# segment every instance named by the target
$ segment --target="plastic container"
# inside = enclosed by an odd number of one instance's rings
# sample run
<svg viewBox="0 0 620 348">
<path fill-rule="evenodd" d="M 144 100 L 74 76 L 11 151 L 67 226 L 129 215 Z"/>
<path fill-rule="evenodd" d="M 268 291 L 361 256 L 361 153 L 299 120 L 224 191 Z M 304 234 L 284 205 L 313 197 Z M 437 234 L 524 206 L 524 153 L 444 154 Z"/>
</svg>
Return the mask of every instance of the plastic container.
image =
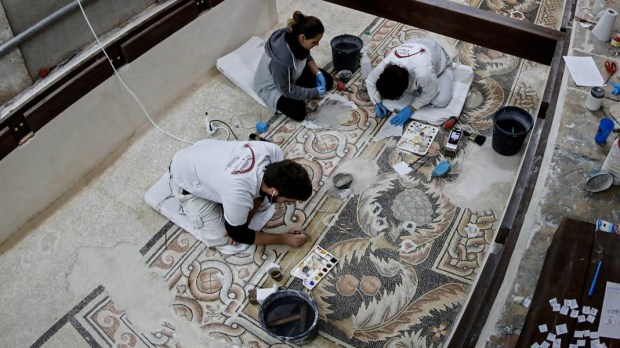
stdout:
<svg viewBox="0 0 620 348">
<path fill-rule="evenodd" d="M 333 63 L 335 71 L 348 70 L 354 72 L 360 68 L 360 53 L 363 46 L 363 42 L 359 37 L 347 34 L 334 37 L 330 42 L 332 54 Z"/>
<path fill-rule="evenodd" d="M 596 171 L 590 174 L 587 179 L 585 185 L 586 190 L 593 193 L 601 192 L 608 189 L 612 186 L 614 179 L 611 173 L 604 171 L 600 170 L 596 170 Z"/>
<path fill-rule="evenodd" d="M 276 292 L 268 296 L 261 304 L 259 315 L 262 328 L 269 334 L 285 342 L 289 342 L 295 344 L 303 344 L 311 342 L 318 334 L 318 308 L 316 302 L 306 294 L 297 290 L 285 289 Z"/>
<path fill-rule="evenodd" d="M 505 156 L 510 156 L 519 152 L 526 137 L 533 127 L 534 121 L 532 116 L 524 109 L 514 106 L 507 106 L 498 110 L 493 116 L 493 120 L 494 126 L 493 130 L 492 145 L 493 149 L 498 153 Z"/>
<path fill-rule="evenodd" d="M 599 124 L 595 137 L 595 142 L 599 145 L 603 145 L 606 143 L 607 139 L 613 130 L 615 125 L 615 123 L 609 118 L 602 118 L 599 123 Z"/>
<path fill-rule="evenodd" d="M 604 171 L 608 172 L 612 175 L 614 179 L 613 184 L 616 185 L 620 185 L 620 137 L 615 139 L 601 169 Z"/>
<path fill-rule="evenodd" d="M 605 95 L 605 92 L 603 88 L 599 87 L 592 87 L 591 91 L 586 100 L 586 104 L 585 105 L 588 110 L 592 111 L 596 111 L 600 109 L 602 105 L 603 99 Z"/>
<path fill-rule="evenodd" d="M 362 52 L 361 62 L 360 60 L 362 78 L 365 80 L 369 75 L 372 69 L 372 66 L 370 58 L 365 49 Z"/>
</svg>

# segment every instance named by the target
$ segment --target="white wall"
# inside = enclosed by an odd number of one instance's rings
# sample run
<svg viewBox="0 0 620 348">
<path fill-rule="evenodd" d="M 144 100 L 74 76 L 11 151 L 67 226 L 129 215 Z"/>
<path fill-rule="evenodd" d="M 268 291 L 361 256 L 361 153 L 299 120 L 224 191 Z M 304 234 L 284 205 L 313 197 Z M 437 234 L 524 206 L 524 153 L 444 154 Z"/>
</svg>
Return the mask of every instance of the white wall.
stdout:
<svg viewBox="0 0 620 348">
<path fill-rule="evenodd" d="M 6 239 L 71 188 L 84 176 L 129 138 L 147 120 L 138 106 L 123 88 L 116 77 L 111 77 L 66 110 L 45 126 L 25 145 L 18 148 L 0 161 L 0 243 Z M 276 0 L 226 0 L 165 40 L 137 60 L 121 69 L 121 76 L 136 93 L 151 115 L 159 112 L 187 88 L 201 79 L 215 66 L 216 59 L 238 47 L 251 36 L 262 35 L 274 27 L 277 22 Z"/>
</svg>

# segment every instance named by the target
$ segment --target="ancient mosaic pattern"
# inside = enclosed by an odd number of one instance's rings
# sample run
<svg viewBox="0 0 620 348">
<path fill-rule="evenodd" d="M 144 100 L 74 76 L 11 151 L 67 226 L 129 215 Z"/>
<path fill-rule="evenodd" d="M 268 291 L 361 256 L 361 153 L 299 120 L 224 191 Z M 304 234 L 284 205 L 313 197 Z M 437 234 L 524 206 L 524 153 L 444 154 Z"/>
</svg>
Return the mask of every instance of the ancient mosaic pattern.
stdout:
<svg viewBox="0 0 620 348">
<path fill-rule="evenodd" d="M 315 245 L 320 245 L 341 259 L 336 268 L 311 292 L 320 309 L 320 336 L 314 341 L 315 346 L 388 347 L 436 347 L 443 344 L 451 331 L 472 283 L 484 262 L 503 207 L 490 207 L 483 211 L 472 211 L 466 206 L 455 206 L 442 191 L 443 185 L 454 180 L 458 173 L 430 180 L 430 172 L 444 157 L 439 150 L 445 136 L 441 132 L 418 170 L 404 177 L 395 174 L 390 166 L 401 161 L 413 162 L 418 156 L 400 152 L 384 141 L 370 141 L 385 121 L 376 118 L 357 71 L 349 84 L 352 92 L 344 94 L 359 107 L 341 120 L 338 129 L 312 130 L 280 117 L 271 120 L 269 139 L 282 147 L 289 157 L 304 165 L 311 175 L 315 192 L 308 201 L 295 205 L 279 206 L 268 228 L 280 228 L 295 224 L 302 225 L 313 237 L 314 244 L 295 250 L 283 247 L 252 247 L 244 253 L 226 257 L 202 244 L 176 226 L 168 225 L 140 251 L 153 275 L 164 280 L 175 297 L 173 308 L 178 315 L 198 325 L 213 336 L 239 345 L 255 347 L 282 345 L 263 331 L 258 320 L 258 307 L 247 302 L 248 290 L 257 287 L 270 287 L 274 282 L 266 276 L 266 270 L 273 261 L 280 264 L 286 273 Z M 491 115 L 504 104 L 517 105 L 534 114 L 541 98 L 547 71 L 545 67 L 495 51 L 446 38 L 440 38 L 455 62 L 473 66 L 476 75 L 461 117 L 461 128 L 490 136 L 492 129 Z M 153 346 L 179 346 L 170 339 L 171 328 L 162 327 L 161 333 L 141 334 L 133 331 L 131 323 L 102 291 L 68 316 L 72 317 L 88 306 L 89 316 L 81 316 L 81 331 L 86 340 L 97 340 L 100 345 Z M 328 195 L 329 179 L 349 159 L 363 159 L 375 162 L 381 170 L 364 192 L 344 202 Z M 562 4 L 558 2 L 471 0 L 469 5 L 554 28 L 560 18 Z M 426 31 L 386 20 L 379 20 L 372 25 L 371 58 L 375 66 L 387 51 L 410 38 L 431 36 Z M 280 285 L 302 290 L 298 279 L 286 278 Z M 466 228 L 474 224 L 478 229 L 475 236 L 468 236 Z"/>
</svg>

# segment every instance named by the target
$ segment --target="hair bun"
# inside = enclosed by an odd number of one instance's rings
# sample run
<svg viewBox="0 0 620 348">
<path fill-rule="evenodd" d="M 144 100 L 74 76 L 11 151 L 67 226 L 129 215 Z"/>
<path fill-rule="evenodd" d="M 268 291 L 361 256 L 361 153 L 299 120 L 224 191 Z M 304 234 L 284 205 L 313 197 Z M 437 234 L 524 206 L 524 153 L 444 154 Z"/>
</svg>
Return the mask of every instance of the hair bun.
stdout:
<svg viewBox="0 0 620 348">
<path fill-rule="evenodd" d="M 295 11 L 293 15 L 293 20 L 297 21 L 295 22 L 299 22 L 303 21 L 304 17 L 305 17 L 302 13 L 301 11 Z"/>
</svg>

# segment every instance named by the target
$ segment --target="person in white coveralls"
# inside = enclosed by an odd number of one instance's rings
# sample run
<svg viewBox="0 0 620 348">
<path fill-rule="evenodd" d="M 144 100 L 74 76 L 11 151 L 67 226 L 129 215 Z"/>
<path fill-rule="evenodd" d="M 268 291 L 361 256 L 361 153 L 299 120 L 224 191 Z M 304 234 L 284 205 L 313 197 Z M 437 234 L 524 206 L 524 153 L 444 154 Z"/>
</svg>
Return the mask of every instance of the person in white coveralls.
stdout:
<svg viewBox="0 0 620 348">
<path fill-rule="evenodd" d="M 273 245 L 277 244 L 298 247 L 306 243 L 307 237 L 301 229 L 295 227 L 282 234 L 275 234 L 262 231 L 263 227 L 272 216 L 275 210 L 272 203 L 291 203 L 308 200 L 312 193 L 312 183 L 305 168 L 292 160 L 285 160 L 282 150 L 274 143 L 258 141 L 225 141 L 208 139 L 200 141 L 180 151 L 174 156 L 170 165 L 170 185 L 174 196 L 179 199 L 184 213 L 190 220 L 194 228 L 193 234 L 200 240 L 211 247 L 215 247 L 223 253 L 231 254 L 247 248 L 250 244 L 263 245 Z"/>
<path fill-rule="evenodd" d="M 412 39 L 393 49 L 371 72 L 365 81 L 370 100 L 374 104 L 377 117 L 386 117 L 389 111 L 383 104 L 383 100 L 397 100 L 405 97 L 411 99 L 411 104 L 399 111 L 389 122 L 394 125 L 402 125 L 419 109 L 429 104 L 439 108 L 446 107 L 452 98 L 453 82 L 453 71 L 450 57 L 438 43 L 432 40 L 422 39 Z"/>
</svg>

